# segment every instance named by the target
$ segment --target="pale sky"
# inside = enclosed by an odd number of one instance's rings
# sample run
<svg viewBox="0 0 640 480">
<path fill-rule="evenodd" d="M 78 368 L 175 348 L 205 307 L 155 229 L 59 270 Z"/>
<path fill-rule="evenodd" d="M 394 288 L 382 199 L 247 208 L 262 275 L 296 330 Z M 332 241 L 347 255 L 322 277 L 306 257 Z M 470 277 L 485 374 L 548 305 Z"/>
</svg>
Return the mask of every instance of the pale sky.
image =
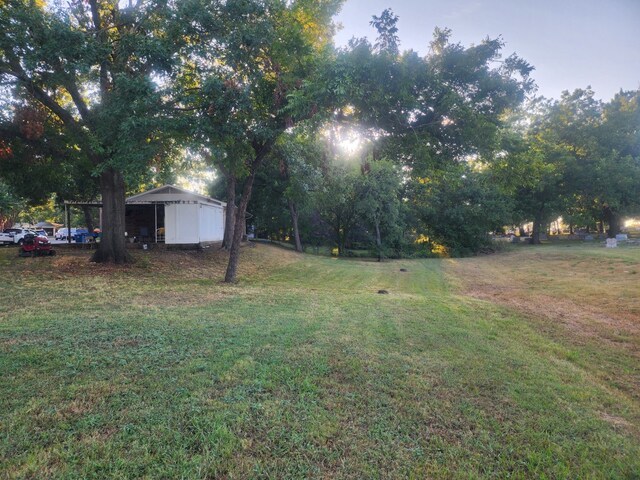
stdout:
<svg viewBox="0 0 640 480">
<path fill-rule="evenodd" d="M 347 0 L 337 19 L 344 27 L 336 36 L 336 44 L 343 47 L 351 37 L 367 37 L 373 42 L 377 32 L 369 24 L 372 15 L 378 15 L 386 8 L 391 8 L 400 18 L 398 23 L 401 49 L 413 49 L 425 55 L 435 26 L 450 28 L 453 32 L 452 40 L 467 45 L 477 43 L 487 36 L 494 37 L 501 35 L 506 44 L 503 51 L 506 56 L 515 52 L 536 67 L 533 76 L 539 87 L 537 94 L 559 99 L 561 91 L 591 86 L 599 99 L 608 100 L 620 89 L 640 89 L 640 0 Z"/>
</svg>

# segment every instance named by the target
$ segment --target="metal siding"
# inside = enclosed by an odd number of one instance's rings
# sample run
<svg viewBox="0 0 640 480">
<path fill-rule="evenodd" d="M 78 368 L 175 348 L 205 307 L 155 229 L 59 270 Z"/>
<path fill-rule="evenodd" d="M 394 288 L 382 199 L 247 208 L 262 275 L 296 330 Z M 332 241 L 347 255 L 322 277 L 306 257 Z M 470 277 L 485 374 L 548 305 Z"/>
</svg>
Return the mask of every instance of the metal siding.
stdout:
<svg viewBox="0 0 640 480">
<path fill-rule="evenodd" d="M 198 226 L 199 228 L 198 204 L 168 204 L 165 208 L 165 244 L 195 244 L 199 243 Z"/>
<path fill-rule="evenodd" d="M 222 241 L 224 236 L 224 211 L 223 207 L 192 203 L 194 204 L 167 204 L 165 207 L 165 244 L 197 244 L 203 242 L 215 242 Z"/>
<path fill-rule="evenodd" d="M 165 244 L 174 244 L 178 243 L 176 235 L 177 233 L 177 224 L 176 219 L 177 209 L 177 205 L 173 204 L 165 205 Z"/>
<path fill-rule="evenodd" d="M 177 243 L 182 244 L 195 244 L 199 243 L 199 204 L 176 204 L 177 208 L 177 223 L 178 227 L 177 238 Z"/>
<path fill-rule="evenodd" d="M 223 239 L 224 231 L 224 226 L 222 209 L 221 207 L 206 205 L 200 205 L 200 242 L 209 242 L 220 241 Z"/>
</svg>

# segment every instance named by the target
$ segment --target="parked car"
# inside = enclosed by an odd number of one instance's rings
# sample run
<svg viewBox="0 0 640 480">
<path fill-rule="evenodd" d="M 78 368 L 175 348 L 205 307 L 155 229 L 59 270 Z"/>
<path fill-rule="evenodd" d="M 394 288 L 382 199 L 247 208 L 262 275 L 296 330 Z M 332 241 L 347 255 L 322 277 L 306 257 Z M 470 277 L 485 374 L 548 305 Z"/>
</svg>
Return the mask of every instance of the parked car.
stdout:
<svg viewBox="0 0 640 480">
<path fill-rule="evenodd" d="M 15 233 L 12 231 L 8 231 L 11 229 L 8 229 L 0 233 L 0 244 L 6 245 L 9 244 L 14 244 L 14 237 Z"/>
<path fill-rule="evenodd" d="M 67 228 L 60 228 L 56 233 L 54 237 L 57 240 L 67 240 L 69 235 L 69 229 Z M 71 228 L 71 235 L 73 238 L 73 235 L 77 233 L 78 228 Z"/>
<path fill-rule="evenodd" d="M 17 228 L 12 228 L 8 229 L 5 229 L 0 240 L 0 242 L 5 243 L 12 243 L 22 245 L 23 241 L 25 235 L 29 234 L 38 235 L 35 231 L 27 229 Z"/>
<path fill-rule="evenodd" d="M 48 235 L 45 230 L 40 229 L 35 231 L 36 235 L 39 236 L 43 237 L 48 238 Z"/>
</svg>

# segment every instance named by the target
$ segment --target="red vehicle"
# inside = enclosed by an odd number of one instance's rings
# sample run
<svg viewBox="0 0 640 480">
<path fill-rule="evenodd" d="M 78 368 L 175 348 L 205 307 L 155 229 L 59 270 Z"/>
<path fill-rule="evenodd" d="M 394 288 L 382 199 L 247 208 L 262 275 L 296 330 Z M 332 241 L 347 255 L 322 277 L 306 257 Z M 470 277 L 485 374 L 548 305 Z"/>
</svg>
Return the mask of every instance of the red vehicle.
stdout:
<svg viewBox="0 0 640 480">
<path fill-rule="evenodd" d="M 49 241 L 46 237 L 38 236 L 31 234 L 24 235 L 23 243 L 19 251 L 19 256 L 23 257 L 48 256 L 55 255 L 55 250 L 53 250 Z"/>
</svg>

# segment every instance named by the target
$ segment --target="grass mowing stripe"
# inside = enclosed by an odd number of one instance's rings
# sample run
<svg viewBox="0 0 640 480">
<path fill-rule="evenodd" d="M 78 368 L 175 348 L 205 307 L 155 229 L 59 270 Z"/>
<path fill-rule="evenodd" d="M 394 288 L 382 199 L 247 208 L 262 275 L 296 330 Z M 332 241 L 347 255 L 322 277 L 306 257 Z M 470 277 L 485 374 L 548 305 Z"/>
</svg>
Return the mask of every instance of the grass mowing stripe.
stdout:
<svg viewBox="0 0 640 480">
<path fill-rule="evenodd" d="M 640 468 L 638 439 L 630 426 L 638 417 L 638 397 L 617 394 L 606 379 L 593 377 L 585 359 L 592 353 L 591 345 L 572 345 L 569 356 L 564 338 L 552 334 L 502 306 L 461 296 L 443 278 L 441 261 L 429 260 L 378 263 L 312 258 L 259 246 L 246 256 L 258 265 L 286 264 L 244 279 L 239 286 L 229 288 L 197 273 L 168 278 L 146 274 L 144 283 L 129 272 L 115 277 L 108 294 L 95 292 L 96 302 L 86 305 L 92 294 L 68 295 L 83 287 L 83 278 L 70 279 L 54 288 L 38 290 L 32 297 L 50 308 L 15 309 L 0 321 L 0 430 L 0 471 L 5 477 L 95 478 L 320 477 L 345 478 L 418 477 L 549 477 L 631 478 Z M 27 280 L 13 287 L 24 295 L 32 282 Z M 155 306 L 140 301 L 146 296 L 166 300 Z M 12 295 L 8 289 L 0 289 L 0 302 Z M 614 354 L 605 348 L 600 354 L 608 359 Z M 379 288 L 389 289 L 389 295 L 377 295 Z"/>
</svg>

